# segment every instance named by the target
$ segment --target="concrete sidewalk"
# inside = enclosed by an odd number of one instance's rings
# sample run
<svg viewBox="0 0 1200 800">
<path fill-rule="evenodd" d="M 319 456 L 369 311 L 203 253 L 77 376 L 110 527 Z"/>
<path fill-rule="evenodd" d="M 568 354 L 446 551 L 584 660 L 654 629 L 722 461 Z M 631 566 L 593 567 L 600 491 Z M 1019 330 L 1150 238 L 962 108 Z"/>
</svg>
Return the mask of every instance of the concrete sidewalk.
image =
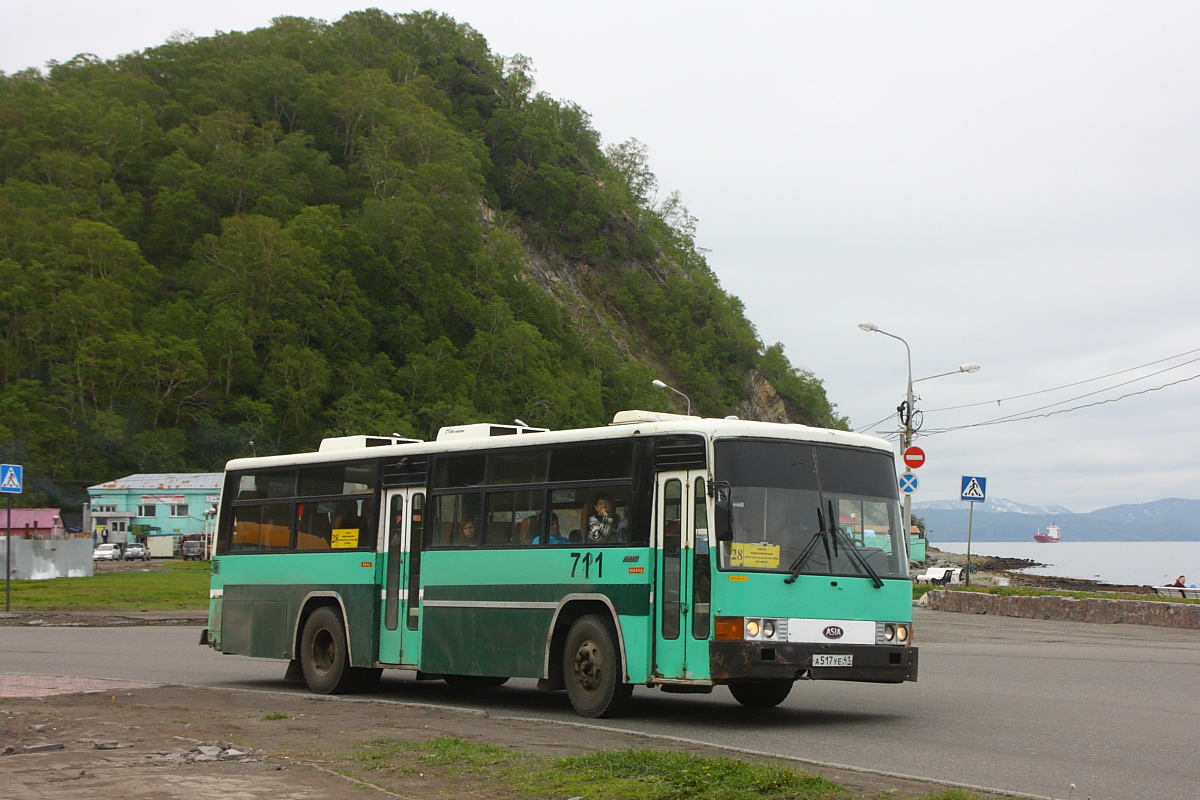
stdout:
<svg viewBox="0 0 1200 800">
<path fill-rule="evenodd" d="M 0 673 L 0 698 L 36 698 L 67 694 L 154 688 L 160 685 L 155 683 L 47 675 Z"/>
<path fill-rule="evenodd" d="M 208 620 L 207 610 L 186 609 L 162 611 L 119 610 L 105 611 L 34 611 L 16 610 L 8 612 L 0 612 L 0 626 L 94 627 L 104 627 L 150 625 L 189 626 L 204 627 Z"/>
</svg>

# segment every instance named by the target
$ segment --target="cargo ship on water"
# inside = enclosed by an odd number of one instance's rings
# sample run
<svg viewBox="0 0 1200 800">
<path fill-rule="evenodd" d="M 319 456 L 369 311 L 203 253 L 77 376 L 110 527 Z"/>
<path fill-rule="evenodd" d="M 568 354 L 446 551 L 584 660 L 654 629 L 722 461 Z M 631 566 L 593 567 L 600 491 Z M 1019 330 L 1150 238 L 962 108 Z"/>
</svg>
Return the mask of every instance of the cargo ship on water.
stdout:
<svg viewBox="0 0 1200 800">
<path fill-rule="evenodd" d="M 1039 530 L 1033 537 L 1035 542 L 1044 543 L 1056 543 L 1060 541 L 1060 535 L 1058 526 L 1054 525 L 1049 525 L 1045 534 Z"/>
</svg>

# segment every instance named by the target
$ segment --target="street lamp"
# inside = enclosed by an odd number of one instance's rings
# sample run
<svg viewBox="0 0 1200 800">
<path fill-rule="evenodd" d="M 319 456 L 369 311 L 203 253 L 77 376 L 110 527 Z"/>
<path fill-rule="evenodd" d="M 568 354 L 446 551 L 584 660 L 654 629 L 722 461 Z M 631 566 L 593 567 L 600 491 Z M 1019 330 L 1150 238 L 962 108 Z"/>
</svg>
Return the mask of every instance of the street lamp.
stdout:
<svg viewBox="0 0 1200 800">
<path fill-rule="evenodd" d="M 654 379 L 652 382 L 653 385 L 659 388 L 667 389 L 683 397 L 687 403 L 687 415 L 691 417 L 691 402 L 689 397 L 680 391 L 658 379 Z"/>
<path fill-rule="evenodd" d="M 917 382 L 934 378 L 961 373 L 972 373 L 977 372 L 981 369 L 980 365 L 973 362 L 969 362 L 962 365 L 956 370 L 916 379 L 912 382 Z"/>
<path fill-rule="evenodd" d="M 912 379 L 911 350 L 907 342 L 901 337 L 884 331 L 872 322 L 864 321 L 858 324 L 859 329 L 869 332 L 875 332 L 897 340 L 904 344 L 906 349 L 908 369 L 905 401 L 898 409 L 899 417 L 902 427 L 902 437 L 901 454 L 907 451 L 911 445 L 916 429 L 914 428 L 915 398 L 913 391 L 913 383 L 947 375 L 962 373 L 972 373 L 980 371 L 980 366 L 972 361 L 962 365 L 956 370 L 924 377 L 916 380 Z M 911 493 L 905 493 L 903 509 L 903 522 L 904 540 L 908 551 L 911 534 Z"/>
</svg>

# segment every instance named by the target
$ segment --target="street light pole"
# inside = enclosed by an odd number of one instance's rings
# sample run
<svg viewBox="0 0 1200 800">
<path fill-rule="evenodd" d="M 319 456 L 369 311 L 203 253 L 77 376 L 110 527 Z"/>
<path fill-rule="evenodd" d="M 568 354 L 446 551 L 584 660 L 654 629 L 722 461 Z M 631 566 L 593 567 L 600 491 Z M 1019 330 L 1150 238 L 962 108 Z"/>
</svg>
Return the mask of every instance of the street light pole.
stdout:
<svg viewBox="0 0 1200 800">
<path fill-rule="evenodd" d="M 907 384 L 904 404 L 898 409 L 902 429 L 901 456 L 911 447 L 916 429 L 913 424 L 915 412 L 915 396 L 913 390 L 914 382 L 962 372 L 971 373 L 979 371 L 980 366 L 972 362 L 963 365 L 954 371 L 925 377 L 914 381 L 912 377 L 911 350 L 906 340 L 901 337 L 882 330 L 872 322 L 864 321 L 857 326 L 864 331 L 879 333 L 899 341 L 906 347 L 907 365 Z M 906 552 L 911 558 L 911 493 L 905 492 L 902 521 Z"/>
<path fill-rule="evenodd" d="M 662 381 L 658 379 L 654 379 L 651 384 L 656 387 L 666 389 L 684 398 L 687 404 L 687 415 L 691 417 L 691 403 L 690 399 L 687 395 Z"/>
<path fill-rule="evenodd" d="M 900 337 L 882 330 L 875 323 L 865 321 L 858 324 L 859 328 L 865 331 L 879 333 L 899 341 L 905 346 L 907 359 L 907 378 L 905 402 L 899 410 L 902 427 L 902 435 L 901 454 L 905 453 L 911 445 L 914 433 L 913 422 L 914 401 L 913 384 L 911 364 L 911 349 L 907 341 Z M 902 526 L 906 552 L 906 556 L 911 557 L 911 493 L 906 492 L 903 504 Z"/>
</svg>

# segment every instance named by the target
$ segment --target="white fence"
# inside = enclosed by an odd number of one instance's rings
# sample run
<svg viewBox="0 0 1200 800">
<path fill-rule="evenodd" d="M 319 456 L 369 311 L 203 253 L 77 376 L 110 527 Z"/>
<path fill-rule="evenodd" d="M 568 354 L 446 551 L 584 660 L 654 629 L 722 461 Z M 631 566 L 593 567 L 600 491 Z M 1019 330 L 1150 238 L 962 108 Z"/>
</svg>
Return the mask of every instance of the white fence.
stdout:
<svg viewBox="0 0 1200 800">
<path fill-rule="evenodd" d="M 64 539 L 27 539 L 13 537 L 11 543 L 11 568 L 7 561 L 8 547 L 5 542 L 5 537 L 0 530 L 0 578 L 7 573 L 13 580 L 37 580 L 64 577 L 85 577 L 93 575 L 92 542 L 91 538 L 79 537 Z"/>
</svg>

